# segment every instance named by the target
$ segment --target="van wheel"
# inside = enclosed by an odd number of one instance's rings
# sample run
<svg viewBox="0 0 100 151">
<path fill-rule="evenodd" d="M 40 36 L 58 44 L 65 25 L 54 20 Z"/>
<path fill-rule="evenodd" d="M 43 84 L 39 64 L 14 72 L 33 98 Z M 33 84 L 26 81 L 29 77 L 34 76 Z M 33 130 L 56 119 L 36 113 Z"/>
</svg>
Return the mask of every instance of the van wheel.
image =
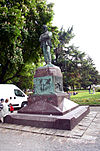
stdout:
<svg viewBox="0 0 100 151">
<path fill-rule="evenodd" d="M 27 106 L 27 102 L 22 102 L 21 108 Z"/>
</svg>

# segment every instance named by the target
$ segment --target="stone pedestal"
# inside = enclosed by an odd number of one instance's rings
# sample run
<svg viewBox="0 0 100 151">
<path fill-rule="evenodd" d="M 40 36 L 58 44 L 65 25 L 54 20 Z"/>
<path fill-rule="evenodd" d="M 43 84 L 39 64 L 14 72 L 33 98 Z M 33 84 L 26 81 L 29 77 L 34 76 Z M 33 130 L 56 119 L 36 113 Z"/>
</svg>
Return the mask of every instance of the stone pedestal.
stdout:
<svg viewBox="0 0 100 151">
<path fill-rule="evenodd" d="M 41 95 L 46 94 L 44 95 L 59 93 L 59 92 L 62 93 L 63 91 L 63 85 L 62 74 L 60 68 L 56 66 L 48 66 L 46 67 L 41 67 L 37 69 L 35 74 L 34 77 L 34 78 L 35 94 L 37 95 Z"/>
<path fill-rule="evenodd" d="M 18 111 L 20 113 L 35 114 L 51 115 L 65 115 L 63 114 L 67 113 L 77 107 L 78 107 L 78 104 L 75 103 L 67 99 L 68 95 L 65 93 L 57 93 L 59 94 L 39 95 L 40 96 L 36 95 L 30 96 L 29 99 L 28 106 L 25 107 Z"/>
<path fill-rule="evenodd" d="M 18 111 L 18 114 L 14 114 L 6 116 L 5 121 L 7 123 L 13 123 L 17 124 L 33 126 L 40 127 L 53 128 L 62 129 L 66 129 L 70 130 L 89 112 L 89 107 L 81 106 L 69 100 L 69 95 L 63 91 L 63 83 L 62 74 L 60 68 L 53 65 L 48 66 L 42 67 L 37 69 L 34 78 L 34 85 L 35 91 L 34 95 L 30 96 L 28 100 L 28 106 L 27 106 L 23 108 Z"/>
</svg>

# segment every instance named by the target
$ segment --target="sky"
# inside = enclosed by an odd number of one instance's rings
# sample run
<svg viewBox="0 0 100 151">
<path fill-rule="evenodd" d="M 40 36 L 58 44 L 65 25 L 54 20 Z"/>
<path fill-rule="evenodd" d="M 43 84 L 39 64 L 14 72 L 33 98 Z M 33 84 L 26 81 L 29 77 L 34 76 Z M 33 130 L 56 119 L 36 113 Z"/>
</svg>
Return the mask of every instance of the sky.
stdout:
<svg viewBox="0 0 100 151">
<path fill-rule="evenodd" d="M 75 36 L 71 42 L 73 44 L 77 47 L 79 47 L 79 50 L 86 53 L 86 54 L 92 58 L 96 68 L 99 72 L 100 74 L 100 0 L 47 0 L 47 2 L 53 2 L 54 4 L 54 9 L 53 7 L 54 13 L 53 25 L 57 26 L 60 29 L 63 25 L 63 27 L 67 32 L 67 29 L 73 25 L 73 32 L 75 35 Z"/>
</svg>

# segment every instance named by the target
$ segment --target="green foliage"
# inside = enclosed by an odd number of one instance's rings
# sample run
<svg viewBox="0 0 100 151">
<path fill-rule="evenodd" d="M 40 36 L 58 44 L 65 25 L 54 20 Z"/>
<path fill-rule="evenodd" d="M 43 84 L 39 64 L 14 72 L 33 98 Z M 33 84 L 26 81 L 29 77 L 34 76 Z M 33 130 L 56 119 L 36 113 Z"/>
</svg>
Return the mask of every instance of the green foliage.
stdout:
<svg viewBox="0 0 100 151">
<path fill-rule="evenodd" d="M 97 84 L 100 80 L 98 73 L 98 72 L 94 66 L 93 60 L 89 57 L 87 58 L 85 53 L 80 51 L 78 47 L 76 47 L 73 45 L 66 47 L 66 46 L 74 36 L 73 32 L 72 34 L 73 28 L 71 28 L 66 31 L 62 28 L 58 34 L 59 38 L 58 38 L 60 42 L 55 50 L 55 58 L 53 59 L 53 63 L 61 68 L 62 74 L 63 72 L 64 89 L 66 91 L 70 85 L 73 90 L 74 90 L 75 86 L 76 88 L 80 88 L 83 87 L 85 89 L 89 86 L 94 85 L 92 84 Z"/>
<path fill-rule="evenodd" d="M 69 28 L 67 31 L 67 33 L 63 28 L 63 26 L 60 31 L 58 33 L 58 37 L 56 36 L 58 39 L 59 40 L 58 45 L 57 44 L 54 50 L 55 54 L 55 59 L 53 61 L 54 64 L 58 64 L 59 62 L 59 66 L 61 61 L 59 60 L 63 59 L 64 62 L 65 57 L 65 53 L 67 53 L 63 51 L 63 47 L 65 47 L 65 45 L 69 43 L 69 42 L 74 36 L 73 32 L 72 34 L 73 30 L 73 27 Z"/>
<path fill-rule="evenodd" d="M 58 36 L 59 34 L 59 39 L 60 43 L 58 47 L 65 47 L 65 44 L 68 44 L 70 40 L 74 37 L 74 34 L 72 34 L 73 29 L 73 25 L 71 28 L 68 28 L 67 32 L 62 28 L 64 27 L 60 28 L 62 29 L 60 30 Z"/>
<path fill-rule="evenodd" d="M 53 16 L 53 9 L 52 11 L 53 4 L 48 4 L 47 5 L 46 0 L 1 0 L 0 3 L 0 59 L 0 65 L 1 63 L 0 70 L 0 83 L 4 83 L 11 82 L 11 80 L 18 77 L 23 73 L 23 69 L 25 66 L 25 64 L 32 63 L 32 62 L 36 64 L 43 55 L 41 50 L 40 47 L 39 39 L 40 35 L 41 34 L 43 29 L 42 28 L 43 24 L 47 24 L 50 28 L 51 30 L 51 23 Z"/>
<path fill-rule="evenodd" d="M 94 66 L 93 60 L 89 57 L 86 59 L 85 58 L 81 65 L 81 70 L 80 68 L 81 75 L 80 73 L 81 77 L 80 82 L 81 82 L 81 86 L 86 89 L 86 87 L 88 87 L 90 85 L 97 84 L 98 82 L 98 74 L 99 76 L 98 72 Z"/>
<path fill-rule="evenodd" d="M 61 68 L 64 78 L 64 89 L 66 90 L 69 85 L 74 89 L 74 87 L 81 87 L 85 88 L 90 85 L 100 83 L 100 76 L 96 70 L 92 60 L 89 56 L 86 60 L 86 55 L 78 50 L 78 48 L 72 45 L 67 47 L 66 46 L 74 36 L 73 31 L 73 27 L 69 28 L 66 32 L 62 27 L 59 32 L 57 27 L 53 27 L 51 22 L 53 18 L 53 3 L 47 4 L 46 0 L 1 0 L 0 3 L 0 65 L 1 63 L 0 70 L 0 83 L 15 83 L 21 87 L 22 85 L 22 88 L 26 87 L 32 87 L 33 85 L 32 80 L 33 76 L 33 72 L 36 66 L 39 66 L 44 59 L 42 49 L 41 51 L 40 45 L 39 38 L 43 30 L 43 24 L 46 24 L 49 28 L 53 35 L 52 38 L 52 47 L 51 52 L 53 60 L 53 64 L 57 65 Z M 31 64 L 34 63 L 34 67 L 33 64 Z M 55 51 L 55 56 L 54 54 Z"/>
<path fill-rule="evenodd" d="M 41 62 L 40 60 L 37 64 L 31 63 L 25 64 L 25 65 L 22 69 L 21 74 L 13 79 L 11 79 L 13 80 L 9 82 L 12 82 L 16 85 L 22 89 L 33 89 L 34 86 L 33 79 L 35 72 L 35 70 L 38 68 L 36 67 L 43 66 L 43 62 L 41 58 Z"/>
</svg>

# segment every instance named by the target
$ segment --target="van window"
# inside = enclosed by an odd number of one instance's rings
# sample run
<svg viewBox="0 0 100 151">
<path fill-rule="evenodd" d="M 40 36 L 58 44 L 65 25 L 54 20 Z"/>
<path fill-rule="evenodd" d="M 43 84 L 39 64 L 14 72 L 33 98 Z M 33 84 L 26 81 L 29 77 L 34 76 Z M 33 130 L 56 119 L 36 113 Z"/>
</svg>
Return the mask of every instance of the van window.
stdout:
<svg viewBox="0 0 100 151">
<path fill-rule="evenodd" d="M 14 92 L 16 96 L 24 97 L 25 96 L 20 90 L 16 89 L 14 89 Z"/>
</svg>

